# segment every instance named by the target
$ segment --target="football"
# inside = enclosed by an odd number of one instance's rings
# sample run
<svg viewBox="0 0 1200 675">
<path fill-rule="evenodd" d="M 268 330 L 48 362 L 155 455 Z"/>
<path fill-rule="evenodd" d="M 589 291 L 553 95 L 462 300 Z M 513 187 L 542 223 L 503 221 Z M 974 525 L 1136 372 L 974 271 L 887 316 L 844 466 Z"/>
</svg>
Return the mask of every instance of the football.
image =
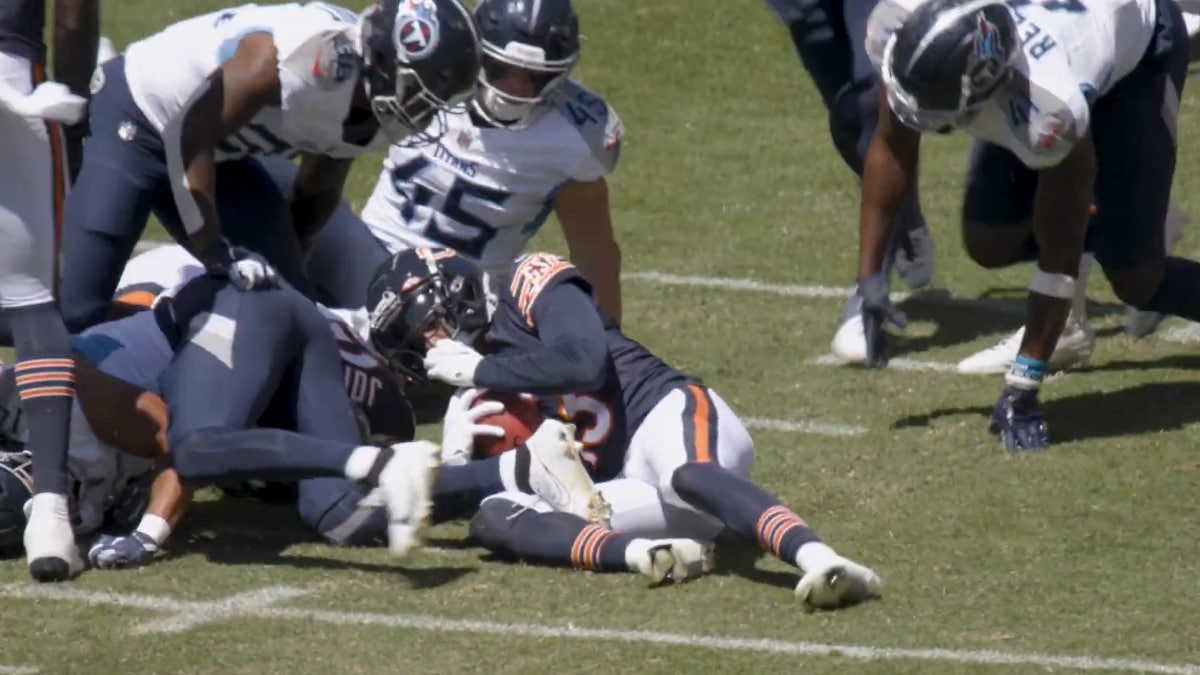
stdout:
<svg viewBox="0 0 1200 675">
<path fill-rule="evenodd" d="M 529 438 L 540 425 L 544 418 L 537 406 L 536 399 L 531 396 L 508 393 L 489 393 L 484 394 L 477 399 L 475 405 L 488 400 L 498 401 L 504 404 L 506 410 L 479 419 L 477 423 L 497 426 L 505 430 L 504 437 L 477 436 L 474 443 L 474 458 L 479 459 L 495 456 L 512 449 Z"/>
</svg>

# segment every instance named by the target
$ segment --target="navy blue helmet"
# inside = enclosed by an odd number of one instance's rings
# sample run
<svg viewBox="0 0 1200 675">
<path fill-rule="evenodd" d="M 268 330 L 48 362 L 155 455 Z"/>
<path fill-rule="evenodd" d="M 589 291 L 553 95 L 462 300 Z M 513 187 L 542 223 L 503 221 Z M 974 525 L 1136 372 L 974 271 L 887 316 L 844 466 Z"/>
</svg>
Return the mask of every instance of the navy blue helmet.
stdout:
<svg viewBox="0 0 1200 675">
<path fill-rule="evenodd" d="M 366 306 L 370 314 L 370 333 L 374 348 L 388 363 L 389 367 L 415 381 L 425 381 L 427 377 L 423 363 L 427 350 L 427 333 L 442 328 L 449 338 L 471 345 L 487 326 L 489 319 L 485 276 L 478 265 L 448 248 L 417 248 L 398 252 L 379 267 L 369 287 Z"/>
<path fill-rule="evenodd" d="M 903 123 L 918 130 L 945 133 L 968 124 L 992 95 L 1011 78 L 1020 50 L 1020 40 L 1013 14 L 1003 0 L 927 0 L 906 17 L 887 43 L 881 64 L 882 78 L 887 88 L 890 107 Z"/>
<path fill-rule="evenodd" d="M 365 68 L 365 82 L 372 109 L 386 134 L 397 142 L 412 136 L 429 141 L 426 129 L 437 111 L 468 101 L 473 92 L 480 69 L 482 57 L 478 31 L 468 8 L 459 0 L 379 0 L 363 13 L 360 23 L 360 46 Z"/>
<path fill-rule="evenodd" d="M 484 54 L 483 67 L 474 101 L 474 110 L 490 123 L 511 128 L 519 128 L 528 124 L 555 89 L 564 82 L 580 58 L 580 39 L 578 19 L 570 0 L 480 0 L 474 13 L 481 34 Z M 526 95 L 503 91 L 497 84 L 508 70 L 514 68 L 524 70 L 532 77 L 533 90 Z"/>
<path fill-rule="evenodd" d="M 26 520 L 24 505 L 32 495 L 31 454 L 26 450 L 15 451 L 8 447 L 0 447 L 0 549 L 8 549 L 21 546 Z"/>
</svg>

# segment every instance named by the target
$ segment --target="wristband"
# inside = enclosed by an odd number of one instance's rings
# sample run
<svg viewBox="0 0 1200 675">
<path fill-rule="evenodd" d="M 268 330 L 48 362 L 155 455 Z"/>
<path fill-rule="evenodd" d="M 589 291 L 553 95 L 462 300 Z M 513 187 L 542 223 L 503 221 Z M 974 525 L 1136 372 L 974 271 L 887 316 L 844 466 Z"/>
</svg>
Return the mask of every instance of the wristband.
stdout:
<svg viewBox="0 0 1200 675">
<path fill-rule="evenodd" d="M 1038 389 L 1045 376 L 1047 362 L 1018 354 L 1005 377 L 1006 384 L 1017 388 L 1029 390 Z"/>
</svg>

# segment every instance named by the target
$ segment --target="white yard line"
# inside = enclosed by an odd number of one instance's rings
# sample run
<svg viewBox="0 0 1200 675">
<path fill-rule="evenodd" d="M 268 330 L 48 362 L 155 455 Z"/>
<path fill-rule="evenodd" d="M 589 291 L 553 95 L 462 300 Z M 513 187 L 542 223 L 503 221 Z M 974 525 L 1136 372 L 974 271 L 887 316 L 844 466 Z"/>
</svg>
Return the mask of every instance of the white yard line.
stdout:
<svg viewBox="0 0 1200 675">
<path fill-rule="evenodd" d="M 898 370 L 957 373 L 956 364 L 932 361 L 920 360 L 903 357 L 897 357 L 889 360 L 886 367 Z M 832 354 L 828 354 L 808 359 L 806 363 L 813 365 L 841 367 L 846 365 L 845 361 Z"/>
<path fill-rule="evenodd" d="M 867 433 L 867 428 L 862 426 L 826 422 L 781 420 L 751 417 L 741 419 L 745 426 L 749 429 L 756 429 L 772 431 L 821 435 L 830 436 L 855 436 Z"/>
<path fill-rule="evenodd" d="M 80 590 L 67 585 L 8 584 L 0 587 L 0 597 L 35 600 L 54 600 L 102 606 L 123 606 L 165 613 L 168 619 L 191 613 L 204 614 L 206 620 L 193 622 L 184 628 L 222 619 L 250 618 L 305 621 L 352 626 L 366 625 L 444 633 L 488 634 L 520 637 L 566 639 L 672 646 L 721 651 L 814 656 L 832 656 L 863 661 L 914 661 L 1153 673 L 1169 675 L 1200 675 L 1200 664 L 1170 664 L 1131 658 L 1110 658 L 1091 655 L 1056 655 L 1030 652 L 851 645 L 609 628 L 597 628 L 529 623 L 509 623 L 414 614 L 396 614 L 274 607 L 276 601 L 305 594 L 303 589 L 273 587 L 236 595 L 223 600 L 199 602 L 170 597 Z"/>
<path fill-rule="evenodd" d="M 35 675 L 39 672 L 39 668 L 31 666 L 0 665 L 0 675 Z"/>
</svg>

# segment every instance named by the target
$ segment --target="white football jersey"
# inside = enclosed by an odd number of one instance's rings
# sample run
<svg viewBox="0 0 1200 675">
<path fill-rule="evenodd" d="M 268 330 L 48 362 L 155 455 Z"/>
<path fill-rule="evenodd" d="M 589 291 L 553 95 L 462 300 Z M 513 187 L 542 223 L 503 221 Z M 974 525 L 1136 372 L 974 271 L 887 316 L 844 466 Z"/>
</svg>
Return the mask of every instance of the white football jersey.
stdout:
<svg viewBox="0 0 1200 675">
<path fill-rule="evenodd" d="M 1090 106 L 1137 66 L 1147 49 L 1155 29 L 1157 11 L 1154 0 L 1008 0 L 1023 48 L 1016 61 L 1016 76 L 987 103 L 965 130 L 976 138 L 1007 148 L 1032 169 L 1051 167 L 1064 159 L 1090 126 Z M 904 18 L 925 0 L 881 0 L 868 21 L 866 45 L 869 56 L 879 69 L 888 40 Z"/>
<path fill-rule="evenodd" d="M 249 123 L 217 145 L 218 161 L 250 155 L 294 155 L 301 151 L 345 159 L 383 148 L 388 141 L 381 131 L 363 146 L 344 140 L 344 123 L 359 82 L 361 63 L 355 49 L 358 16 L 352 11 L 319 1 L 301 4 L 261 5 L 248 4 L 187 19 L 130 45 L 125 52 L 125 73 L 133 99 L 151 124 L 160 132 L 180 114 L 207 77 L 235 52 L 242 37 L 254 32 L 271 33 L 279 59 L 280 105 L 262 108 Z"/>
<path fill-rule="evenodd" d="M 573 182 L 593 181 L 609 175 L 619 158 L 622 130 L 618 116 L 603 99 L 570 78 L 554 93 L 551 106 L 523 129 L 513 130 L 476 124 L 465 105 L 441 116 L 432 128 L 443 132 L 438 142 L 418 147 L 391 146 L 376 186 L 360 217 L 390 252 L 426 245 L 445 245 L 477 261 L 496 277 L 502 272 L 549 217 L 557 190 Z"/>
</svg>

